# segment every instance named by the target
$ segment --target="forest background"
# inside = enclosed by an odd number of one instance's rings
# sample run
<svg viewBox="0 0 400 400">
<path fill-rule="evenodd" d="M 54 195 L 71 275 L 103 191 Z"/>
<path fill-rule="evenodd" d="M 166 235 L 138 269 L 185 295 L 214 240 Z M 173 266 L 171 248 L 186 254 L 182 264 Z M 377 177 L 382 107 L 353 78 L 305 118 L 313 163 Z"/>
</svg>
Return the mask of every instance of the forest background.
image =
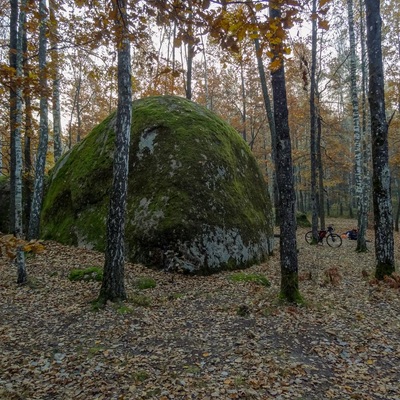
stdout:
<svg viewBox="0 0 400 400">
<path fill-rule="evenodd" d="M 337 250 L 326 246 L 288 245 L 281 228 L 281 251 L 293 250 L 294 256 L 289 271 L 302 285 L 305 301 L 297 302 L 306 307 L 283 306 L 275 300 L 279 285 L 285 290 L 283 257 L 272 256 L 267 265 L 254 266 L 246 272 L 269 273 L 272 283 L 270 292 L 252 282 L 238 290 L 227 272 L 211 278 L 179 276 L 171 279 L 167 274 L 127 265 L 128 304 L 105 302 L 104 314 L 88 314 L 88 305 L 98 291 L 98 282 L 73 284 L 67 278 L 71 267 L 103 264 L 103 255 L 48 243 L 47 253 L 27 258 L 34 277 L 25 285 L 11 285 L 9 261 L 0 260 L 5 281 L 1 282 L 3 362 L 5 372 L 0 398 L 72 397 L 123 398 L 176 398 L 176 392 L 194 393 L 204 398 L 252 398 L 279 397 L 391 399 L 398 399 L 398 274 L 372 279 L 372 253 L 357 253 L 349 240 Z M 371 180 L 369 111 L 366 100 L 367 89 L 364 2 L 302 1 L 131 1 L 127 10 L 116 8 L 125 1 L 0 1 L 1 31 L 1 171 L 6 177 L 22 167 L 26 205 L 33 189 L 33 177 L 44 176 L 37 166 L 48 171 L 63 152 L 84 138 L 90 129 L 117 107 L 117 58 L 123 47 L 113 47 L 125 37 L 116 35 L 127 14 L 132 52 L 133 97 L 138 98 L 154 94 L 179 94 L 204 105 L 232 124 L 248 143 L 262 167 L 268 184 L 273 188 L 273 146 L 260 77 L 260 60 L 266 64 L 266 89 L 271 90 L 269 77 L 281 69 L 284 52 L 294 174 L 297 209 L 308 213 L 316 202 L 312 198 L 312 148 L 313 106 L 317 107 L 317 132 L 319 205 L 329 216 L 352 215 L 356 204 L 356 161 L 362 143 L 366 174 Z M 383 19 L 383 57 L 385 65 L 386 116 L 389 123 L 389 146 L 394 203 L 398 205 L 398 131 L 400 43 L 398 1 L 383 1 L 381 11 Z M 137 293 L 136 282 L 143 273 L 152 275 L 158 286 L 148 297 Z M 359 114 L 365 141 L 356 143 L 355 138 L 355 109 Z M 24 151 L 21 165 L 12 165 L 13 144 Z M 283 11 L 277 20 L 267 20 L 270 2 Z M 354 11 L 354 48 L 349 40 L 350 4 Z M 348 228 L 351 220 L 336 220 L 339 233 Z M 302 266 L 302 275 L 297 277 L 297 253 Z M 368 243 L 373 242 L 375 232 L 368 230 Z M 305 228 L 292 233 L 304 239 Z M 19 120 L 13 120 L 13 111 L 19 108 Z M 23 138 L 23 143 L 10 142 L 10 138 Z M 384 250 L 395 251 L 389 243 Z M 386 241 L 382 234 L 377 245 Z M 87 376 L 97 377 L 88 384 Z M 157 387 L 161 377 L 163 389 Z M 378 2 L 365 0 L 371 6 Z"/>
<path fill-rule="evenodd" d="M 273 168 L 270 131 L 261 89 L 256 56 L 261 53 L 268 74 L 268 49 L 262 42 L 259 53 L 255 52 L 254 37 L 245 36 L 250 23 L 247 2 L 237 2 L 227 10 L 227 16 L 219 22 L 234 33 L 222 41 L 215 30 L 227 28 L 193 23 L 202 17 L 201 13 L 188 15 L 188 9 L 176 2 L 136 2 L 130 15 L 132 52 L 133 97 L 138 98 L 158 94 L 174 94 L 188 97 L 214 111 L 236 128 L 247 142 L 260 163 L 268 182 L 272 185 Z M 115 109 L 117 104 L 117 68 L 116 51 L 112 43 L 112 9 L 97 7 L 95 2 L 71 1 L 50 2 L 47 15 L 48 61 L 45 66 L 47 85 L 45 93 L 50 103 L 49 143 L 45 169 L 50 170 L 58 156 L 53 133 L 61 137 L 61 153 L 84 138 L 91 129 Z M 322 2 L 318 6 L 317 54 L 316 77 L 318 113 L 320 117 L 319 144 L 325 208 L 328 215 L 346 215 L 352 217 L 356 214 L 354 142 L 350 70 L 347 3 L 342 1 Z M 289 35 L 287 39 L 286 76 L 297 208 L 303 212 L 310 212 L 310 111 L 311 22 L 312 18 L 311 2 L 296 3 L 296 14 L 291 15 Z M 382 1 L 382 38 L 385 73 L 386 108 L 389 125 L 389 155 L 392 175 L 393 201 L 396 210 L 395 225 L 398 230 L 400 185 L 398 134 L 400 119 L 395 113 L 400 107 L 400 37 L 398 1 Z M 26 114 L 23 124 L 24 178 L 32 182 L 38 144 L 40 98 L 43 93 L 39 69 L 39 14 L 36 3 L 29 0 L 26 5 L 26 39 L 24 57 L 23 88 Z M 10 2 L 1 0 L 1 35 L 0 58 L 1 68 L 0 105 L 0 173 L 8 176 L 10 169 L 9 90 L 16 78 L 15 72 L 9 65 L 9 32 Z M 354 2 L 354 16 L 357 60 L 357 85 L 360 114 L 368 114 L 368 106 L 365 101 L 366 85 L 363 73 L 366 61 L 363 51 L 363 4 Z M 365 128 L 368 136 L 369 125 L 367 121 Z M 61 131 L 58 125 L 57 119 L 61 119 Z M 260 8 L 260 14 L 269 12 Z"/>
</svg>

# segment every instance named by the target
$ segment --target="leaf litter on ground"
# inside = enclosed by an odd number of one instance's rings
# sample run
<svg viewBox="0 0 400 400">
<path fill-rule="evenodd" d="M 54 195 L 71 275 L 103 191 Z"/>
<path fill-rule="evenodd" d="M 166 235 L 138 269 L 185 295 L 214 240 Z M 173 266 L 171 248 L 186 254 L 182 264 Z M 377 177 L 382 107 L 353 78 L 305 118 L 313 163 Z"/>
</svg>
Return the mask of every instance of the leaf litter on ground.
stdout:
<svg viewBox="0 0 400 400">
<path fill-rule="evenodd" d="M 331 399 L 400 400 L 400 288 L 373 281 L 374 265 L 373 231 L 368 229 L 369 253 L 355 253 L 356 241 L 345 240 L 340 248 L 334 249 L 327 246 L 309 246 L 304 239 L 307 228 L 297 231 L 300 285 L 306 303 L 299 307 L 278 302 L 280 278 L 279 247 L 266 263 L 254 266 L 244 272 L 253 276 L 265 276 L 271 284 L 268 288 L 251 279 L 231 280 L 232 272 L 225 272 L 207 277 L 174 275 L 131 264 L 126 264 L 126 283 L 129 299 L 123 306 L 109 304 L 101 311 L 94 311 L 91 303 L 98 295 L 100 283 L 93 280 L 72 282 L 68 278 L 71 270 L 103 265 L 104 259 L 102 253 L 45 242 L 46 252 L 30 257 L 27 263 L 30 284 L 17 287 L 15 267 L 5 258 L 0 258 L 0 400 L 28 399 L 105 399 Z M 344 231 L 355 222 L 350 220 L 335 220 L 336 232 Z M 156 283 L 142 290 L 137 284 L 141 277 Z M 399 234 L 395 232 L 396 262 L 400 263 Z"/>
</svg>

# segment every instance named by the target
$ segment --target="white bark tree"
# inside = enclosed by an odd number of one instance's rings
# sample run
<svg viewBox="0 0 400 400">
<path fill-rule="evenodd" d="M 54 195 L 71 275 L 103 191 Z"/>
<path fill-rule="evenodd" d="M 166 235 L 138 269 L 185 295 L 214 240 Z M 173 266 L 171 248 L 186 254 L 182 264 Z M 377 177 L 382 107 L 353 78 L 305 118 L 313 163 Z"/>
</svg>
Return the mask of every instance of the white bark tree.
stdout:
<svg viewBox="0 0 400 400">
<path fill-rule="evenodd" d="M 373 195 L 374 217 L 375 241 L 376 268 L 375 275 L 377 279 L 383 279 L 385 275 L 390 275 L 395 271 L 394 252 L 393 221 L 391 198 L 391 190 L 390 171 L 388 157 L 388 124 L 386 120 L 385 107 L 384 78 L 382 55 L 380 2 L 375 0 L 365 0 L 366 11 L 367 49 L 369 65 L 369 91 L 368 95 L 370 107 L 371 121 L 372 154 L 373 174 Z"/>
<path fill-rule="evenodd" d="M 54 158 L 56 162 L 60 158 L 62 153 L 61 130 L 61 115 L 60 92 L 60 83 L 61 77 L 59 69 L 59 63 L 60 61 L 58 43 L 58 24 L 55 13 L 57 6 L 55 0 L 49 0 L 49 8 L 51 27 L 50 34 L 51 54 L 53 69 L 52 71 L 53 81 L 52 114 L 53 114 L 53 129 L 54 151 Z"/>
<path fill-rule="evenodd" d="M 41 94 L 40 95 L 40 108 L 39 145 L 37 151 L 34 187 L 32 202 L 28 236 L 29 239 L 35 239 L 39 238 L 40 226 L 40 214 L 42 205 L 45 168 L 48 142 L 48 96 L 47 91 L 48 87 L 47 78 L 47 30 L 48 12 L 45 0 L 39 0 L 39 14 L 40 18 L 39 39 L 39 77 Z"/>
<path fill-rule="evenodd" d="M 22 142 L 21 138 L 23 95 L 22 87 L 23 67 L 22 42 L 25 28 L 24 24 L 25 18 L 26 0 L 22 0 L 20 6 L 19 13 L 18 33 L 16 55 L 16 85 L 15 130 L 13 136 L 15 155 L 15 165 L 14 214 L 15 235 L 18 241 L 23 238 L 23 222 L 22 217 L 23 213 L 22 190 L 23 186 L 22 181 L 23 162 L 22 151 Z M 17 244 L 16 254 L 17 280 L 17 284 L 25 284 L 27 281 L 24 252 L 21 244 Z"/>
<path fill-rule="evenodd" d="M 276 165 L 277 181 L 279 190 L 280 232 L 280 252 L 281 274 L 281 283 L 280 294 L 281 298 L 292 303 L 302 302 L 302 298 L 299 292 L 298 279 L 298 266 L 296 234 L 296 219 L 295 210 L 296 200 L 294 184 L 289 124 L 284 63 L 282 56 L 283 52 L 278 46 L 271 47 L 274 55 L 273 61 L 280 60 L 280 67 L 271 71 L 274 107 L 274 116 L 277 142 L 276 155 Z M 281 23 L 281 4 L 277 1 L 273 1 L 270 5 L 270 18 L 275 22 Z"/>
<path fill-rule="evenodd" d="M 356 251 L 363 252 L 367 250 L 365 237 L 366 223 L 365 216 L 366 212 L 364 209 L 365 205 L 363 201 L 364 196 L 363 193 L 365 191 L 363 175 L 363 154 L 362 147 L 363 139 L 361 135 L 358 94 L 357 75 L 357 66 L 356 45 L 354 25 L 353 0 L 347 0 L 349 34 L 350 54 L 350 77 L 351 85 L 350 90 L 352 107 L 353 121 L 354 145 L 355 171 L 355 187 L 358 216 L 358 228 L 359 232 L 357 240 L 357 247 Z"/>
<path fill-rule="evenodd" d="M 316 93 L 316 72 L 317 40 L 317 23 L 316 18 L 312 18 L 312 44 L 311 54 L 312 60 L 311 60 L 310 83 L 310 153 L 311 175 L 311 196 L 312 218 L 312 229 L 314 241 L 316 244 L 318 241 L 318 215 L 317 192 L 317 114 L 315 97 Z M 316 15 L 317 7 L 317 0 L 313 0 L 312 5 L 312 11 L 313 15 Z"/>
<path fill-rule="evenodd" d="M 129 166 L 129 155 L 132 109 L 131 60 L 130 53 L 130 45 L 126 4 L 126 0 L 113 0 L 113 5 L 116 16 L 116 44 L 118 56 L 118 102 L 116 128 L 116 143 L 114 155 L 113 182 L 107 225 L 107 239 L 103 279 L 98 302 L 103 303 L 109 300 L 115 302 L 121 301 L 126 299 L 124 280 L 125 244 L 125 220 L 127 196 L 127 189 Z"/>
</svg>

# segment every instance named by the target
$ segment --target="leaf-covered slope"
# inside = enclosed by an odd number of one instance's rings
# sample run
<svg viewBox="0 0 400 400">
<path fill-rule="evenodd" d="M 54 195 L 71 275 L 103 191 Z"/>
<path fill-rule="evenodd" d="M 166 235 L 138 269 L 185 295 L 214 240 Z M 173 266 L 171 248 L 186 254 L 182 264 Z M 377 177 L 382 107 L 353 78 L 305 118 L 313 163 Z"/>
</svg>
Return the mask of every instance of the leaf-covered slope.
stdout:
<svg viewBox="0 0 400 400">
<path fill-rule="evenodd" d="M 387 283 L 369 284 L 374 274 L 374 238 L 372 229 L 367 231 L 369 253 L 355 253 L 356 241 L 345 240 L 341 248 L 333 249 L 328 246 L 309 246 L 303 236 L 310 228 L 298 228 L 297 235 L 299 252 L 300 288 L 306 302 L 301 308 L 277 302 L 280 289 L 280 268 L 279 251 L 264 264 L 253 266 L 242 273 L 267 276 L 272 286 L 262 286 L 257 282 L 234 281 L 231 272 L 223 272 L 211 277 L 176 275 L 172 282 L 170 274 L 127 263 L 125 273 L 128 301 L 122 305 L 107 304 L 104 310 L 93 312 L 90 302 L 98 296 L 100 283 L 96 281 L 72 281 L 68 278 L 72 270 L 104 265 L 104 256 L 98 252 L 62 246 L 53 242 L 45 243 L 46 252 L 27 258 L 29 284 L 21 287 L 15 284 L 15 270 L 10 267 L 9 259 L 0 258 L 0 400 L 34 399 L 75 400 L 98 399 L 214 399 L 223 400 L 242 399 L 265 400 L 269 399 L 344 400 L 398 400 L 400 396 L 400 289 L 392 288 Z M 344 232 L 355 224 L 354 220 L 332 221 L 337 233 Z M 139 289 L 137 284 L 144 277 L 155 280 L 156 286 L 148 289 Z M 334 266 L 340 275 L 335 283 L 328 277 Z M 400 259 L 400 238 L 396 234 L 396 259 Z"/>
<path fill-rule="evenodd" d="M 133 261 L 165 267 L 178 266 L 192 272 L 208 272 L 224 268 L 241 268 L 263 259 L 271 250 L 271 208 L 265 185 L 257 164 L 248 147 L 234 129 L 205 108 L 179 97 L 169 96 L 157 96 L 135 101 L 133 105 L 133 122 L 131 138 L 128 213 L 126 231 L 128 256 Z M 43 237 L 57 240 L 63 243 L 104 250 L 105 240 L 105 225 L 108 203 L 108 194 L 112 177 L 112 162 L 115 116 L 111 115 L 59 162 L 52 173 L 42 215 Z"/>
</svg>

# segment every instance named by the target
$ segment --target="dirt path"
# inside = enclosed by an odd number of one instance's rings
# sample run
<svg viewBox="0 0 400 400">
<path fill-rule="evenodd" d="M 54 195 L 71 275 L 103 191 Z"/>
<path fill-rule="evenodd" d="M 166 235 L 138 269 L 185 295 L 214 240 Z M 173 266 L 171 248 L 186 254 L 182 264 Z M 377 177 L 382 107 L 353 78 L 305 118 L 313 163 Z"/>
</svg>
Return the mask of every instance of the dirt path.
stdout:
<svg viewBox="0 0 400 400">
<path fill-rule="evenodd" d="M 14 284 L 16 272 L 5 259 L 0 260 L 0 399 L 82 400 L 99 399 L 331 399 L 400 399 L 400 290 L 391 288 L 384 284 L 371 286 L 369 282 L 374 272 L 373 240 L 368 254 L 355 254 L 355 242 L 345 240 L 340 249 L 307 245 L 304 240 L 305 229 L 298 229 L 298 241 L 301 288 L 306 304 L 298 308 L 278 303 L 279 283 L 279 257 L 276 253 L 267 263 L 250 268 L 246 273 L 263 273 L 272 282 L 269 288 L 252 283 L 232 282 L 228 273 L 205 277 L 176 276 L 171 281 L 171 275 L 134 265 L 127 265 L 126 277 L 130 301 L 123 307 L 109 305 L 103 311 L 93 311 L 90 302 L 98 295 L 99 283 L 71 282 L 67 278 L 71 269 L 103 264 L 103 256 L 98 253 L 46 243 L 47 251 L 30 259 L 28 268 L 31 284 L 20 288 Z M 134 287 L 138 276 L 153 277 L 158 285 L 154 289 L 139 290 Z M 334 220 L 336 232 L 340 233 L 352 228 L 353 221 Z M 328 269 L 336 271 L 334 280 L 329 278 Z M 399 238 L 396 232 L 396 249 L 399 249 Z M 374 240 L 370 230 L 367 238 Z"/>
</svg>

